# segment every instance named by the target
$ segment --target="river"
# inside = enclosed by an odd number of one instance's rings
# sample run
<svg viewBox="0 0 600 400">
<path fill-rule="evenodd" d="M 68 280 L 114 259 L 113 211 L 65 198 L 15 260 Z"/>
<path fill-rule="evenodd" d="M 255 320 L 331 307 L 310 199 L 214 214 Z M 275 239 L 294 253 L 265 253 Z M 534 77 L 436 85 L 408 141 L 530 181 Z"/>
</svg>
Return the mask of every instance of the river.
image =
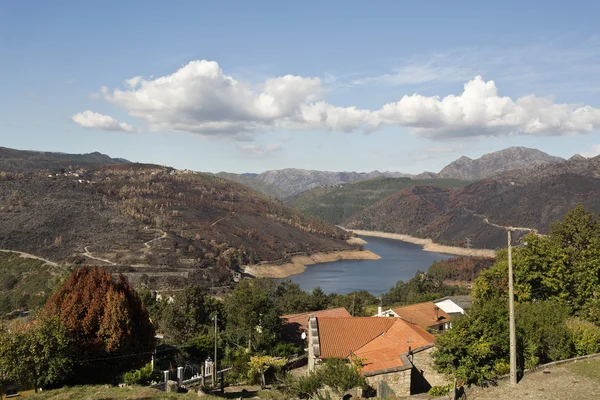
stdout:
<svg viewBox="0 0 600 400">
<path fill-rule="evenodd" d="M 299 285 L 304 291 L 311 291 L 314 287 L 319 286 L 327 293 L 345 294 L 358 290 L 366 290 L 375 296 L 388 290 L 395 285 L 397 281 L 402 280 L 406 281 L 414 277 L 417 271 L 426 271 L 433 262 L 453 257 L 452 255 L 423 251 L 422 246 L 391 239 L 372 237 L 361 237 L 369 243 L 364 245 L 365 248 L 381 256 L 381 260 L 345 260 L 308 266 L 305 272 L 288 278 Z"/>
</svg>

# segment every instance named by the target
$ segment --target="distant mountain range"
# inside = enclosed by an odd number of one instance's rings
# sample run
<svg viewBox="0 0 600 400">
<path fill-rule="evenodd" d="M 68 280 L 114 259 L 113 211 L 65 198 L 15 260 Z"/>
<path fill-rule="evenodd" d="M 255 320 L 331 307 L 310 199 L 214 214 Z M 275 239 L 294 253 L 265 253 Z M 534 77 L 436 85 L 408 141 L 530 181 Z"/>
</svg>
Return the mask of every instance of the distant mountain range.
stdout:
<svg viewBox="0 0 600 400">
<path fill-rule="evenodd" d="M 18 150 L 2 147 L 0 147 L 0 171 L 26 173 L 42 170 L 54 170 L 67 167 L 70 165 L 87 166 L 113 165 L 116 164 L 127 164 L 131 162 L 122 158 L 112 158 L 104 154 L 97 152 L 82 154 L 72 154 L 56 152 L 46 152 L 26 150 Z"/>
<path fill-rule="evenodd" d="M 301 193 L 311 189 L 379 178 L 394 178 L 407 177 L 418 180 L 435 179 L 451 179 L 465 181 L 474 181 L 491 177 L 513 170 L 520 170 L 540 166 L 561 163 L 566 161 L 562 158 L 553 156 L 536 149 L 521 147 L 512 147 L 487 154 L 477 159 L 472 159 L 464 156 L 450 163 L 438 173 L 426 172 L 417 175 L 413 175 L 400 172 L 382 172 L 378 171 L 366 172 L 337 172 L 297 169 L 292 168 L 277 170 L 271 170 L 258 174 L 253 173 L 239 174 L 220 172 L 217 176 L 244 184 L 273 198 L 286 199 L 295 197 Z M 573 156 L 577 158 L 585 159 L 581 156 Z"/>
<path fill-rule="evenodd" d="M 289 168 L 287 169 L 266 171 L 260 174 L 234 174 L 223 172 L 216 174 L 217 176 L 228 179 L 247 185 L 268 195 L 273 197 L 284 198 L 296 195 L 310 189 L 318 187 L 344 184 L 352 182 L 384 177 L 390 177 L 394 178 L 405 177 L 410 177 L 411 175 L 398 172 L 386 172 L 374 171 L 366 173 L 350 172 L 335 172 L 311 170 Z"/>
<path fill-rule="evenodd" d="M 452 162 L 445 167 L 437 174 L 426 173 L 426 176 L 417 175 L 417 178 L 446 178 L 473 181 L 488 178 L 512 170 L 520 170 L 542 165 L 561 163 L 565 161 L 563 158 L 553 156 L 536 149 L 521 147 L 511 147 L 503 150 L 486 154 L 479 158 L 474 160 L 464 156 Z"/>
</svg>

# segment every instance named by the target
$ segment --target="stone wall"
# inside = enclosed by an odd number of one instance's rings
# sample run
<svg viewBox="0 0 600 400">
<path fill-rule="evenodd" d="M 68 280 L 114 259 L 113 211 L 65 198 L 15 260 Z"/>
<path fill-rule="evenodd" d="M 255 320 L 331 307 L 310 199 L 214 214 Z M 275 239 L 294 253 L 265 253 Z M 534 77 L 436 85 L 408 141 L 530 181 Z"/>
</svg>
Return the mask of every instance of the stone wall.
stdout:
<svg viewBox="0 0 600 400">
<path fill-rule="evenodd" d="M 413 361 L 413 365 L 421 372 L 424 379 L 432 386 L 442 386 L 451 383 L 448 377 L 435 371 L 434 366 L 434 361 L 432 355 L 436 347 L 431 347 L 420 351 L 414 352 Z"/>
<path fill-rule="evenodd" d="M 404 370 L 366 377 L 368 384 L 377 391 L 377 398 L 384 398 L 394 396 L 407 396 L 411 394 L 411 369 L 409 368 Z"/>
</svg>

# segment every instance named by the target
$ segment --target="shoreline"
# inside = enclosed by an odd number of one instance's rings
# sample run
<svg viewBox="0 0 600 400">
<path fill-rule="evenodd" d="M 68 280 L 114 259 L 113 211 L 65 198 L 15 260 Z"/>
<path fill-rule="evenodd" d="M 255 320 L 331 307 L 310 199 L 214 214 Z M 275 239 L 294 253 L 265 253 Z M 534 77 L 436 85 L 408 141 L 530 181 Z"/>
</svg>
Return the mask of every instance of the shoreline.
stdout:
<svg viewBox="0 0 600 400">
<path fill-rule="evenodd" d="M 317 253 L 310 255 L 293 256 L 291 262 L 282 264 L 269 264 L 249 265 L 244 267 L 244 272 L 258 278 L 286 278 L 290 276 L 302 273 L 306 270 L 307 266 L 344 260 L 380 260 L 380 256 L 368 250 L 351 250 L 347 251 L 339 251 L 328 253 Z"/>
<path fill-rule="evenodd" d="M 470 249 L 459 247 L 443 245 L 435 243 L 430 239 L 423 239 L 404 234 L 391 233 L 375 231 L 370 231 L 342 228 L 347 231 L 352 232 L 360 236 L 368 236 L 392 239 L 423 246 L 424 251 L 463 256 L 473 256 L 495 258 L 495 250 L 487 249 Z"/>
</svg>

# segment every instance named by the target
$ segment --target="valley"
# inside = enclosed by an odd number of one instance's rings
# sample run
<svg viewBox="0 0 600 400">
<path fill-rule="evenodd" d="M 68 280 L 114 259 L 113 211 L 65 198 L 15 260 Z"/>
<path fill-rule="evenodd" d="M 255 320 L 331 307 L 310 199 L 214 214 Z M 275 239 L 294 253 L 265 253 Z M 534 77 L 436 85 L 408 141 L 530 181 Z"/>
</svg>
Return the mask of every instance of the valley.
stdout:
<svg viewBox="0 0 600 400">
<path fill-rule="evenodd" d="M 593 212 L 600 212 L 596 199 L 600 192 L 600 159 L 578 157 L 564 161 L 533 149 L 512 148 L 473 160 L 457 160 L 439 173 L 419 178 L 396 173 L 335 173 L 289 169 L 261 174 L 208 174 L 116 159 L 97 153 L 78 155 L 24 151 L 2 148 L 0 157 L 0 248 L 24 253 L 50 261 L 48 265 L 73 267 L 97 264 L 115 273 L 124 273 L 136 285 L 161 290 L 176 290 L 192 282 L 224 288 L 240 276 L 280 278 L 303 275 L 320 268 L 335 270 L 332 263 L 377 263 L 381 255 L 364 248 L 365 240 L 392 239 L 414 244 L 427 253 L 476 257 L 495 257 L 495 249 L 505 247 L 507 228 L 511 229 L 517 242 L 528 233 L 546 235 L 552 223 L 580 203 Z M 453 177 L 474 178 L 473 170 L 486 176 L 479 180 L 460 180 Z M 14 170 L 20 159 L 24 168 Z M 531 166 L 518 171 L 509 168 Z"/>
</svg>

